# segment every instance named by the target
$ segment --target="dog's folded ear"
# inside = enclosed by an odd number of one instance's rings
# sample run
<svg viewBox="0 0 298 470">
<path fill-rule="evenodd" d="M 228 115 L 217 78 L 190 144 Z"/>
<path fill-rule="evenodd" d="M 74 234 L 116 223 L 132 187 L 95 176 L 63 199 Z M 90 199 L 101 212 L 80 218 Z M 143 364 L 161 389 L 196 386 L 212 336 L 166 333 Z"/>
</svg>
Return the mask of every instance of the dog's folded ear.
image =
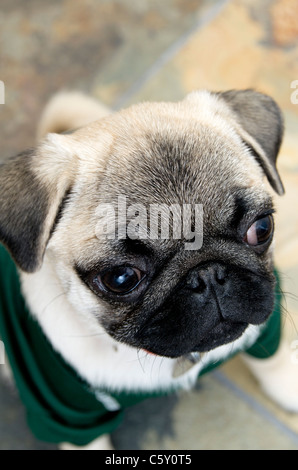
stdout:
<svg viewBox="0 0 298 470">
<path fill-rule="evenodd" d="M 243 140 L 262 168 L 274 190 L 280 195 L 284 194 L 284 189 L 276 167 L 276 162 L 282 141 L 284 126 L 281 112 L 275 101 L 270 97 L 261 93 L 249 89 L 247 90 L 232 90 L 218 93 L 214 93 L 227 104 L 232 112 L 238 125 L 237 131 L 241 136 Z"/>
<path fill-rule="evenodd" d="M 61 155 L 61 147 L 57 150 L 57 140 L 64 138 L 54 134 L 50 134 L 47 140 L 39 147 L 21 153 L 0 166 L 0 241 L 7 247 L 18 266 L 26 272 L 33 272 L 40 268 L 46 246 L 55 222 L 57 214 L 64 198 L 68 194 L 72 184 L 75 167 L 75 156 L 68 154 Z"/>
</svg>

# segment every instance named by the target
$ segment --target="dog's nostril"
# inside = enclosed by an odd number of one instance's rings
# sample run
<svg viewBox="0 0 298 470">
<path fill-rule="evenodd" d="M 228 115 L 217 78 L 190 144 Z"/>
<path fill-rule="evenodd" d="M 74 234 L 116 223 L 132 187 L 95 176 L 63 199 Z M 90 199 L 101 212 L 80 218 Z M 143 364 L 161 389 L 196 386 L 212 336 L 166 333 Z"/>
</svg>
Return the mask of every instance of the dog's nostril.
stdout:
<svg viewBox="0 0 298 470">
<path fill-rule="evenodd" d="M 219 285 L 221 285 L 225 284 L 225 277 L 216 276 L 216 280 Z"/>
<path fill-rule="evenodd" d="M 187 278 L 186 284 L 188 288 L 192 290 L 192 292 L 199 294 L 205 294 L 209 292 L 209 287 L 213 286 L 215 288 L 220 285 L 225 285 L 227 280 L 226 277 L 226 272 L 223 266 L 217 265 L 212 265 L 200 269 L 196 269 L 191 272 Z"/>
<path fill-rule="evenodd" d="M 198 278 L 195 286 L 192 287 L 193 292 L 200 294 L 204 292 L 206 288 L 206 284 L 204 280 L 200 278 Z"/>
</svg>

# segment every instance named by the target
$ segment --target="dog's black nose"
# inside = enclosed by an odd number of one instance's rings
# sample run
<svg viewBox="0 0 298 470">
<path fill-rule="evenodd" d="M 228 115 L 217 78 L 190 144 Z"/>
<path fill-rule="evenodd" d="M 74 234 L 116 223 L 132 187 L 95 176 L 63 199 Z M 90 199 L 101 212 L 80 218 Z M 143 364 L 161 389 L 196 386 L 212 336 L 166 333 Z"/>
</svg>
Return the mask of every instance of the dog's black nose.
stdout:
<svg viewBox="0 0 298 470">
<path fill-rule="evenodd" d="M 191 290 L 196 293 L 201 294 L 208 294 L 210 288 L 217 289 L 219 285 L 222 286 L 227 282 L 225 267 L 221 265 L 216 263 L 211 265 L 210 265 L 193 269 L 188 275 L 186 281 L 186 286 Z"/>
</svg>

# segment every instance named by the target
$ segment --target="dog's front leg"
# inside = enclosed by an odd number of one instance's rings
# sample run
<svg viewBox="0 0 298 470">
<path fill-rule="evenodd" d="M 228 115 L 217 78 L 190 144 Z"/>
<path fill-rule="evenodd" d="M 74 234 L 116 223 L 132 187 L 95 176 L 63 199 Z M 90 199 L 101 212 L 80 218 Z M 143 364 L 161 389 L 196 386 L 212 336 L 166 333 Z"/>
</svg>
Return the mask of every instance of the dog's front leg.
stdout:
<svg viewBox="0 0 298 470">
<path fill-rule="evenodd" d="M 59 445 L 59 449 L 62 450 L 114 450 L 113 446 L 111 442 L 110 435 L 106 434 L 104 434 L 90 443 L 85 446 L 78 446 L 68 443 L 62 443 Z"/>
<path fill-rule="evenodd" d="M 281 407 L 290 412 L 298 413 L 298 359 L 297 354 L 285 340 L 282 340 L 278 350 L 273 356 L 267 359 L 257 359 L 247 355 L 243 355 L 243 359 L 259 382 L 263 390 L 270 398 L 281 406 Z"/>
</svg>

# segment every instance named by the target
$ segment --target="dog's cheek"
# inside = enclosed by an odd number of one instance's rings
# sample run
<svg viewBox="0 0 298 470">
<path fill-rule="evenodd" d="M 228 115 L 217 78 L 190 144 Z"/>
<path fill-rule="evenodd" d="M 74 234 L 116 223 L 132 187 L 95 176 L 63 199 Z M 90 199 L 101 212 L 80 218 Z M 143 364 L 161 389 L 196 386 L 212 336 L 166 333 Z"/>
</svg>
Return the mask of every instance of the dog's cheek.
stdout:
<svg viewBox="0 0 298 470">
<path fill-rule="evenodd" d="M 135 339 L 136 333 L 141 326 L 140 315 L 126 307 L 115 306 L 110 305 L 109 307 L 105 307 L 102 311 L 100 322 L 102 326 L 109 335 L 115 340 L 122 343 L 138 348 L 143 346 Z"/>
<path fill-rule="evenodd" d="M 100 329 L 101 319 L 105 314 L 106 309 L 104 303 L 92 292 L 88 288 L 81 280 L 74 271 L 72 267 L 68 266 L 63 262 L 54 263 L 54 268 L 61 284 L 63 286 L 64 294 L 71 305 L 75 314 L 80 316 L 92 331 L 96 332 Z"/>
</svg>

